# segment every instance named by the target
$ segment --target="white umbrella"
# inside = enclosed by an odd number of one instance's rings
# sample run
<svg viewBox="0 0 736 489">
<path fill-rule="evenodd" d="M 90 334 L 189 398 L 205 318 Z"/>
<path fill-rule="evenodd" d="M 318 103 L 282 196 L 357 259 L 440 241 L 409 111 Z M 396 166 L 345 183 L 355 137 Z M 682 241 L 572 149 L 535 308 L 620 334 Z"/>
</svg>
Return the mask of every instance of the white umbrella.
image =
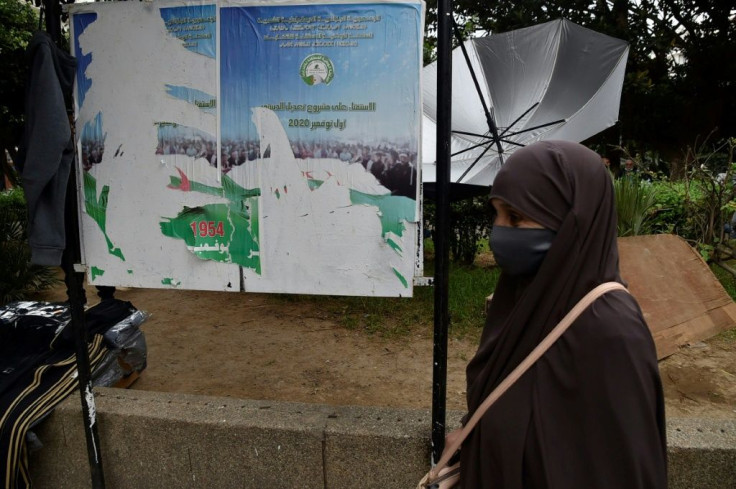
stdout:
<svg viewBox="0 0 736 489">
<path fill-rule="evenodd" d="M 452 93 L 451 182 L 479 186 L 490 186 L 505 157 L 518 148 L 542 139 L 556 139 L 580 142 L 615 124 L 618 118 L 621 92 L 629 48 L 627 42 L 581 27 L 565 18 L 530 27 L 492 36 L 467 40 L 464 44 L 473 74 L 469 68 L 462 50 L 456 47 L 452 54 Z M 437 62 L 423 68 L 424 113 L 422 131 L 422 179 L 425 184 L 436 182 L 436 162 Z M 474 73 L 490 117 L 486 113 L 473 79 Z"/>
</svg>

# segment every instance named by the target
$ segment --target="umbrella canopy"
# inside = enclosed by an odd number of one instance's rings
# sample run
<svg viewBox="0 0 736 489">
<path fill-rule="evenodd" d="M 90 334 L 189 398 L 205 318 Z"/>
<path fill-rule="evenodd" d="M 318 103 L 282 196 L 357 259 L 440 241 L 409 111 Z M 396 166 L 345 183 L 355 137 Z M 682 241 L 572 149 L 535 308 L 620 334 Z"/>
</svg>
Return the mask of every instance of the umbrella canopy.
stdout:
<svg viewBox="0 0 736 489">
<path fill-rule="evenodd" d="M 620 99 L 629 47 L 626 42 L 582 27 L 563 19 L 488 37 L 466 40 L 464 45 L 470 67 L 461 48 L 453 49 L 452 92 L 451 182 L 477 186 L 490 186 L 503 161 L 516 149 L 542 139 L 555 139 L 580 142 L 615 124 L 618 118 Z M 422 180 L 427 185 L 436 181 L 437 62 L 425 66 L 423 74 L 424 113 L 422 131 Z M 476 89 L 473 74 L 476 78 L 483 100 Z M 489 109 L 489 119 L 483 104 Z"/>
</svg>

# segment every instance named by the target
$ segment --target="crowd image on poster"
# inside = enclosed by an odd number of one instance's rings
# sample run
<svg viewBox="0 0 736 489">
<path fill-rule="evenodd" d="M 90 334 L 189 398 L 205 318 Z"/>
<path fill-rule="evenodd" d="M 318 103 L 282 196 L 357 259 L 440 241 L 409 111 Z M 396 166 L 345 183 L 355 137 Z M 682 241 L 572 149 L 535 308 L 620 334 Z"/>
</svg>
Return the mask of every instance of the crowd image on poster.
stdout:
<svg viewBox="0 0 736 489">
<path fill-rule="evenodd" d="M 79 61 L 76 99 L 81 178 L 82 237 L 85 258 L 93 284 L 218 290 L 359 295 L 412 296 L 412 278 L 421 271 L 418 156 L 421 102 L 419 86 L 423 5 L 419 2 L 329 2 L 310 4 L 231 2 L 208 3 L 160 1 L 153 4 L 123 2 L 72 6 L 73 50 Z"/>
</svg>

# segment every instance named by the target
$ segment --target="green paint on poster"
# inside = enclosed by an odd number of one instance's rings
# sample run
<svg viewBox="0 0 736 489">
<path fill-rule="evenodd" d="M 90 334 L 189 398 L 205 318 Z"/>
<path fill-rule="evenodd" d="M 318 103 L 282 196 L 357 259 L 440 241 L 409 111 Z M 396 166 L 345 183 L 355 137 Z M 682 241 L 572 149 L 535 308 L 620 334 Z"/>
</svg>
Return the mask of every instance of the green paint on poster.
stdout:
<svg viewBox="0 0 736 489">
<path fill-rule="evenodd" d="M 178 286 L 182 283 L 181 282 L 172 278 L 165 278 L 161 280 L 162 285 Z"/>
<path fill-rule="evenodd" d="M 322 180 L 308 179 L 307 181 L 309 189 L 313 191 L 317 189 L 325 182 Z"/>
<path fill-rule="evenodd" d="M 248 212 L 251 233 L 256 243 L 256 247 L 259 241 L 260 231 L 260 222 L 258 218 L 259 214 L 259 206 L 260 200 L 257 198 L 252 198 L 247 201 L 249 213 Z M 258 271 L 260 274 L 260 263 L 259 261 Z"/>
<path fill-rule="evenodd" d="M 84 172 L 84 188 L 85 210 L 90 217 L 96 222 L 103 233 L 106 240 L 109 253 L 125 261 L 122 251 L 113 244 L 106 231 L 106 215 L 108 203 L 109 186 L 105 185 L 102 188 L 98 199 L 97 194 L 97 183 L 95 178 L 87 172 Z"/>
<path fill-rule="evenodd" d="M 395 251 L 400 255 L 402 250 L 400 246 L 393 240 L 389 238 L 387 240 L 386 238 L 386 243 Z"/>
<path fill-rule="evenodd" d="M 258 234 L 259 228 L 257 223 L 258 218 L 252 219 L 253 215 L 257 216 L 257 199 L 249 199 L 252 203 L 252 207 L 246 207 L 245 203 L 230 205 L 230 217 L 234 229 L 233 236 L 229 243 L 230 261 L 238 264 L 246 268 L 252 269 L 259 274 L 261 273 L 261 264 L 259 250 Z M 255 226 L 251 225 L 255 222 Z"/>
<path fill-rule="evenodd" d="M 234 263 L 261 273 L 257 228 L 251 225 L 251 208 L 247 205 L 258 200 L 254 198 L 239 203 L 223 204 L 210 204 L 194 208 L 186 207 L 175 217 L 159 223 L 163 234 L 170 237 L 184 240 L 189 250 L 201 259 L 229 263 Z M 215 232 L 207 232 L 206 223 L 214 223 Z M 200 228 L 201 223 L 205 223 L 205 228 Z"/>
<path fill-rule="evenodd" d="M 254 197 L 257 197 L 261 195 L 260 188 L 247 189 L 239 185 L 226 175 L 222 175 L 222 180 L 223 196 L 228 200 L 232 202 L 241 201 Z"/>
<path fill-rule="evenodd" d="M 174 218 L 163 217 L 167 220 L 160 222 L 161 231 L 166 236 L 184 240 L 189 250 L 201 259 L 229 263 L 234 263 L 261 273 L 259 249 L 258 199 L 261 194 L 260 188 L 247 189 L 239 185 L 226 175 L 222 175 L 222 187 L 214 187 L 190 180 L 184 172 L 177 168 L 180 177 L 170 176 L 170 188 L 188 192 L 192 191 L 225 198 L 230 202 L 226 204 L 209 204 L 193 208 L 186 207 Z"/>
<path fill-rule="evenodd" d="M 351 202 L 355 205 L 368 205 L 377 207 L 382 229 L 382 236 L 391 248 L 400 255 L 403 251 L 399 244 L 392 239 L 386 236 L 389 232 L 402 237 L 405 230 L 405 222 L 414 222 L 416 219 L 416 201 L 407 197 L 402 196 L 384 195 L 375 195 L 367 194 L 351 189 L 350 194 Z M 397 269 L 392 267 L 393 271 L 404 287 L 408 289 L 409 285 L 407 280 Z"/>
<path fill-rule="evenodd" d="M 93 282 L 97 277 L 102 276 L 105 272 L 104 270 L 94 266 L 92 266 L 91 269 L 91 278 Z"/>
<path fill-rule="evenodd" d="M 406 278 L 395 268 L 392 267 L 392 269 L 401 282 L 405 288 L 408 288 L 408 282 Z"/>
<path fill-rule="evenodd" d="M 241 201 L 247 198 L 260 196 L 260 189 L 246 189 L 239 185 L 226 175 L 222 175 L 222 187 L 209 186 L 198 182 L 189 180 L 185 173 L 176 168 L 181 177 L 170 176 L 170 182 L 168 188 L 190 192 L 196 192 L 225 198 L 230 201 Z"/>
<path fill-rule="evenodd" d="M 351 189 L 350 194 L 351 202 L 356 205 L 364 204 L 378 207 L 382 226 L 382 235 L 385 236 L 387 232 L 392 232 L 398 236 L 402 236 L 405 229 L 404 221 L 413 222 L 416 220 L 416 201 L 407 197 L 390 195 L 373 195 L 364 193 Z"/>
</svg>

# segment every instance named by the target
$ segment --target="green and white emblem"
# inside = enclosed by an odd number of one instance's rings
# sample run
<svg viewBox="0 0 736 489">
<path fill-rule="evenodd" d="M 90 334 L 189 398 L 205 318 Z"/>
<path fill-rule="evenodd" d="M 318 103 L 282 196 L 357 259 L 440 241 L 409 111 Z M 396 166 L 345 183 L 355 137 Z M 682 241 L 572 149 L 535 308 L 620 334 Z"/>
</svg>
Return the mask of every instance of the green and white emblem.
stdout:
<svg viewBox="0 0 736 489">
<path fill-rule="evenodd" d="M 334 67 L 332 61 L 325 55 L 315 53 L 306 57 L 303 61 L 300 68 L 300 76 L 306 84 L 311 86 L 323 83 L 328 85 L 334 77 Z"/>
</svg>

